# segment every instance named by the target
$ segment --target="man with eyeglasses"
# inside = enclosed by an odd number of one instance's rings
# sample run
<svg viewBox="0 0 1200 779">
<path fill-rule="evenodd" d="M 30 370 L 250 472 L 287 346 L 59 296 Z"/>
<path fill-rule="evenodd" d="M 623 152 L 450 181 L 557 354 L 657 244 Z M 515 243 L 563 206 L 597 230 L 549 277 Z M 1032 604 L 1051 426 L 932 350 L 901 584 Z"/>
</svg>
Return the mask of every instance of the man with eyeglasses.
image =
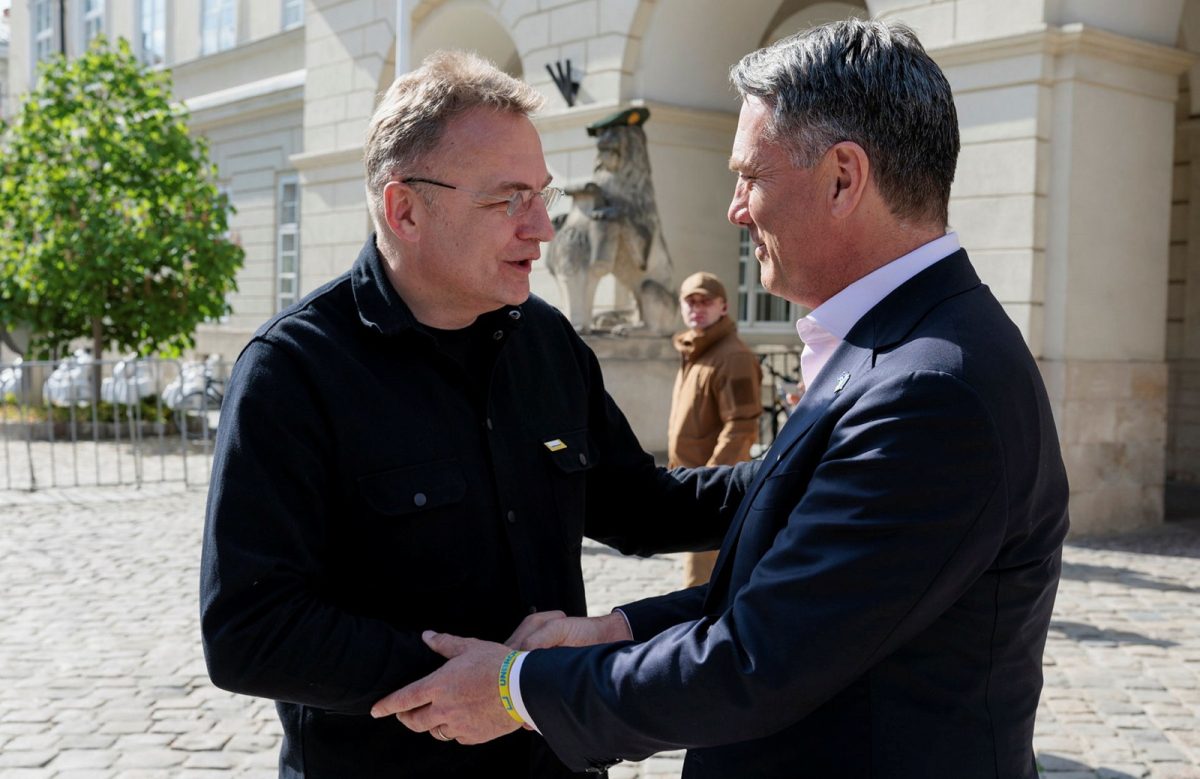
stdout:
<svg viewBox="0 0 1200 779">
<path fill-rule="evenodd" d="M 262 326 L 240 357 L 228 384 L 210 488 L 202 567 L 201 622 L 208 669 L 218 687 L 276 700 L 285 735 L 279 767 L 283 777 L 555 777 L 572 775 L 536 734 L 522 730 L 483 747 L 464 747 L 443 731 L 415 735 L 394 719 L 376 721 L 367 714 L 376 699 L 441 667 L 444 660 L 421 641 L 428 628 L 503 641 L 533 611 L 586 615 L 580 559 L 583 534 L 637 554 L 716 547 L 732 515 L 722 493 L 702 498 L 698 475 L 669 474 L 656 468 L 605 391 L 597 360 L 561 314 L 530 294 L 529 272 L 553 232 L 546 208 L 557 198 L 530 115 L 542 102 L 537 92 L 472 55 L 440 52 L 391 85 L 371 122 L 364 149 L 368 196 L 375 230 L 350 270 Z"/>
</svg>

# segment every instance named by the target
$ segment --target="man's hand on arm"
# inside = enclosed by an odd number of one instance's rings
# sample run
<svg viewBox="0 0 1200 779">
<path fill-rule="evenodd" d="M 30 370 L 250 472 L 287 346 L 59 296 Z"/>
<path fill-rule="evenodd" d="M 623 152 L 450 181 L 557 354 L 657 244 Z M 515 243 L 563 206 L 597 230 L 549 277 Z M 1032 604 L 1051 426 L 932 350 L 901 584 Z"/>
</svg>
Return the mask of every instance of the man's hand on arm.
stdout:
<svg viewBox="0 0 1200 779">
<path fill-rule="evenodd" d="M 516 730 L 520 725 L 505 709 L 500 700 L 498 682 L 500 667 L 510 650 L 504 645 L 429 631 L 421 637 L 431 649 L 447 658 L 448 662 L 435 672 L 377 701 L 371 709 L 372 716 L 378 718 L 394 714 L 401 723 L 415 732 L 427 732 L 436 738 L 467 744 L 483 743 Z"/>
<path fill-rule="evenodd" d="M 616 611 L 604 616 L 588 618 L 568 617 L 561 611 L 537 612 L 527 617 L 505 643 L 515 649 L 526 650 L 566 646 L 577 647 L 619 641 L 632 640 L 633 636 L 624 615 Z"/>
</svg>

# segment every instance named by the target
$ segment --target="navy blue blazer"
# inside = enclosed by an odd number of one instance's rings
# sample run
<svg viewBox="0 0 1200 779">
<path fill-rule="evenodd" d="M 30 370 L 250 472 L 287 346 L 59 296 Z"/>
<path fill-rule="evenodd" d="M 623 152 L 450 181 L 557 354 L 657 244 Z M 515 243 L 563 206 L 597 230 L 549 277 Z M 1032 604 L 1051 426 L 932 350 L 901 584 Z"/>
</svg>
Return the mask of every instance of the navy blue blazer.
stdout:
<svg viewBox="0 0 1200 779">
<path fill-rule="evenodd" d="M 857 323 L 811 387 L 763 460 L 726 471 L 731 482 L 753 474 L 727 536 L 711 584 L 624 606 L 637 642 L 533 652 L 524 662 L 520 688 L 531 715 L 555 752 L 575 770 L 687 747 L 684 777 L 836 777 L 1037 779 L 1031 738 L 1042 681 L 1041 660 L 1060 572 L 1061 546 L 1067 530 L 1068 487 L 1052 414 L 1039 371 L 1020 333 L 959 250 L 902 285 Z"/>
</svg>

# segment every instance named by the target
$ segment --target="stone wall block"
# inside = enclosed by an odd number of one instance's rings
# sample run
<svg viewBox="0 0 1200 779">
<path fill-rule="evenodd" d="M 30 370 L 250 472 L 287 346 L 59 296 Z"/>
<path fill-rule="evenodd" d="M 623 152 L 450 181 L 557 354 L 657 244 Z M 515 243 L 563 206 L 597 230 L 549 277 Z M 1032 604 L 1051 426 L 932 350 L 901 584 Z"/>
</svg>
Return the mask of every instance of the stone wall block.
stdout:
<svg viewBox="0 0 1200 779">
<path fill-rule="evenodd" d="M 1071 494 L 1071 537 L 1109 534 L 1156 526 L 1161 523 L 1163 496 L 1161 488 L 1130 486 L 1107 486 Z"/>
<path fill-rule="evenodd" d="M 971 249 L 1007 249 L 1015 246 L 1036 245 L 1038 226 L 1036 211 L 1041 205 L 1033 194 L 951 199 L 950 205 L 950 223 L 960 234 L 963 246 Z"/>
<path fill-rule="evenodd" d="M 982 280 L 1002 303 L 1041 303 L 1043 298 L 1042 276 L 1044 272 L 1044 252 L 1032 250 L 1011 250 L 975 251 L 968 248 L 971 260 Z"/>
<path fill-rule="evenodd" d="M 362 145 L 366 133 L 367 123 L 365 118 L 346 119 L 336 125 L 336 148 L 350 148 Z"/>
<path fill-rule="evenodd" d="M 1129 446 L 1152 444 L 1162 449 L 1166 441 L 1166 397 L 1162 396 L 1156 400 L 1123 401 L 1115 406 L 1115 441 L 1122 442 Z"/>
<path fill-rule="evenodd" d="M 567 179 L 574 184 L 582 185 L 593 178 L 596 153 L 594 148 L 568 152 Z"/>
<path fill-rule="evenodd" d="M 952 197 L 966 197 L 1023 194 L 1037 191 L 1038 163 L 1038 140 L 1032 137 L 1020 139 L 969 144 L 963 146 L 959 156 L 958 165 L 952 189 Z"/>
<path fill-rule="evenodd" d="M 1172 198 L 1173 202 L 1187 202 L 1190 196 L 1191 190 L 1191 176 L 1190 163 L 1185 160 L 1181 160 L 1177 153 L 1176 158 L 1173 168 L 1172 183 Z"/>
<path fill-rule="evenodd" d="M 960 123 L 960 135 L 963 144 L 1037 137 L 1039 129 L 1038 113 L 1045 88 L 1037 84 L 1029 83 L 965 93 L 955 95 L 955 101 Z"/>
<path fill-rule="evenodd" d="M 1066 383 L 1067 365 L 1061 360 L 1048 360 L 1040 359 L 1037 363 L 1046 388 L 1048 397 L 1052 404 L 1057 410 L 1066 396 Z M 1063 420 L 1059 419 L 1058 424 L 1061 430 Z"/>
<path fill-rule="evenodd" d="M 1064 441 L 1073 444 L 1091 444 L 1112 442 L 1116 440 L 1117 420 L 1117 406 L 1109 400 L 1068 400 L 1065 407 Z"/>
<path fill-rule="evenodd" d="M 1184 353 L 1184 326 L 1182 321 L 1173 321 L 1169 320 L 1166 324 L 1166 348 L 1165 352 L 1168 360 L 1177 359 Z"/>
<path fill-rule="evenodd" d="M 507 26 L 511 31 L 519 20 L 538 14 L 540 9 L 537 0 L 503 0 L 497 7 L 498 14 L 505 22 Z"/>
<path fill-rule="evenodd" d="M 307 102 L 310 106 L 313 99 L 321 99 L 340 98 L 345 92 L 346 86 L 351 82 L 354 66 L 351 60 L 343 59 L 312 68 L 307 70 L 305 86 Z"/>
<path fill-rule="evenodd" d="M 581 102 L 611 102 L 616 103 L 621 97 L 622 73 L 615 70 L 609 71 L 600 71 L 588 74 L 583 83 L 580 94 Z"/>
<path fill-rule="evenodd" d="M 630 33 L 639 7 L 643 0 L 603 0 L 599 4 L 598 32 L 602 34 L 609 33 L 617 33 L 625 36 Z"/>
<path fill-rule="evenodd" d="M 960 41 L 969 41 L 1003 37 L 1038 30 L 1042 25 L 1044 5 L 1044 0 L 1007 0 L 1001 4 L 990 0 L 958 0 L 955 5 L 955 38 Z"/>
<path fill-rule="evenodd" d="M 306 128 L 305 137 L 309 148 L 320 149 L 336 148 L 337 144 L 337 133 L 336 126 L 332 125 L 313 125 Z"/>
<path fill-rule="evenodd" d="M 551 41 L 550 34 L 550 16 L 545 13 L 522 17 L 510 27 L 517 50 L 526 55 L 534 50 L 549 46 Z"/>
<path fill-rule="evenodd" d="M 345 99 L 344 94 L 336 94 L 332 96 L 319 98 L 314 97 L 309 99 L 306 103 L 304 115 L 306 128 L 325 125 L 334 125 L 345 117 Z M 306 134 L 306 148 L 313 149 L 319 148 L 309 141 Z"/>
<path fill-rule="evenodd" d="M 625 59 L 625 50 L 626 44 L 629 39 L 622 35 L 610 34 L 592 38 L 587 41 L 587 62 L 589 73 L 605 70 L 622 71 Z"/>
<path fill-rule="evenodd" d="M 366 123 L 374 110 L 376 102 L 376 95 L 373 91 L 359 90 L 347 91 L 345 102 L 346 117 L 360 120 L 360 130 L 365 133 Z"/>
<path fill-rule="evenodd" d="M 895 12 L 886 18 L 893 21 L 901 21 L 913 28 L 926 48 L 931 50 L 955 43 L 955 13 L 952 3 L 921 3 Z"/>
<path fill-rule="evenodd" d="M 322 14 L 331 31 L 338 34 L 363 26 L 365 21 L 378 18 L 374 0 L 346 0 L 348 1 L 328 8 Z M 305 21 L 307 25 L 309 20 L 307 15 Z"/>
<path fill-rule="evenodd" d="M 1186 281 L 1189 258 L 1189 249 L 1187 243 L 1175 243 L 1170 247 L 1169 258 L 1169 268 L 1168 273 L 1170 281 Z"/>
<path fill-rule="evenodd" d="M 598 8 L 595 0 L 586 0 L 550 12 L 550 32 L 552 41 L 559 44 L 571 41 L 586 41 L 598 33 Z"/>
<path fill-rule="evenodd" d="M 1190 207 L 1188 202 L 1173 202 L 1170 207 L 1170 242 L 1177 244 L 1186 244 L 1189 238 L 1190 226 L 1189 218 L 1190 214 Z"/>
<path fill-rule="evenodd" d="M 1172 363 L 1172 380 L 1178 387 L 1181 397 L 1192 398 L 1200 396 L 1200 361 L 1189 359 Z"/>
<path fill-rule="evenodd" d="M 1067 366 L 1066 397 L 1071 400 L 1115 400 L 1130 397 L 1129 371 L 1125 364 L 1105 361 L 1071 361 Z"/>
<path fill-rule="evenodd" d="M 1168 380 L 1167 366 L 1165 362 L 1134 362 L 1132 366 L 1130 377 L 1130 397 L 1140 402 L 1157 402 L 1165 398 Z"/>
<path fill-rule="evenodd" d="M 392 48 L 396 34 L 393 26 L 384 22 L 378 21 L 363 29 L 364 53 L 374 53 L 382 58 Z"/>
</svg>

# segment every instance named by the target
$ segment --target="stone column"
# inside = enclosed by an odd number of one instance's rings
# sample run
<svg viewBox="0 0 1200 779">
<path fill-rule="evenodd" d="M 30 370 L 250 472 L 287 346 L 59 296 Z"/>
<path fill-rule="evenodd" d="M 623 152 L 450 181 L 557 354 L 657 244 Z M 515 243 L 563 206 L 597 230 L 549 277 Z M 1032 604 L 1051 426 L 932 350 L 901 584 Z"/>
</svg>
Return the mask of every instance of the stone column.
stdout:
<svg viewBox="0 0 1200 779">
<path fill-rule="evenodd" d="M 1166 304 L 1175 102 L 1178 78 L 1192 58 L 1177 50 L 1075 24 L 966 44 L 952 44 L 930 50 L 951 79 L 960 115 L 963 149 L 951 206 L 951 219 L 986 283 L 991 285 L 1025 336 L 1046 377 L 1071 482 L 1071 512 L 1075 533 L 1111 532 L 1156 523 L 1162 520 L 1166 435 Z"/>
<path fill-rule="evenodd" d="M 1072 491 L 1072 514 L 1076 532 L 1111 532 L 1162 521 L 1166 438 L 1167 376 L 1165 349 L 1175 104 L 1178 94 L 1178 78 L 1192 60 L 1183 52 L 1075 25 L 1067 25 L 1056 40 L 1050 111 L 1053 130 L 1048 163 L 1050 182 L 1048 209 L 1044 369 L 1062 436 Z"/>
</svg>

